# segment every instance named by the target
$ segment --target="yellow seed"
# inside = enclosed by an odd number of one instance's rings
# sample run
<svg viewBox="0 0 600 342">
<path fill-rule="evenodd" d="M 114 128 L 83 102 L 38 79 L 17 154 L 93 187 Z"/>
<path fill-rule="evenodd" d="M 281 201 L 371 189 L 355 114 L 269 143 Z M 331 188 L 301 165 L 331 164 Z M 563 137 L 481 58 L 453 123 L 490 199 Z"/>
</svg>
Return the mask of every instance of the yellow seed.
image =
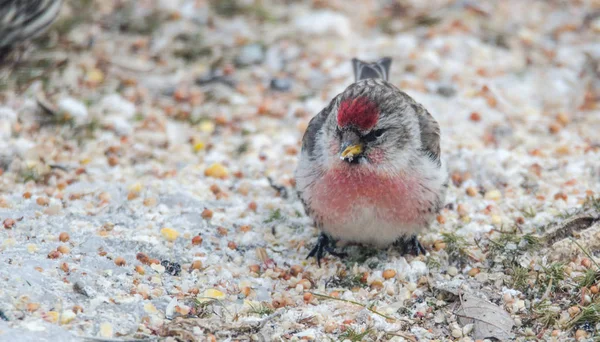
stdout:
<svg viewBox="0 0 600 342">
<path fill-rule="evenodd" d="M 103 337 L 112 337 L 113 335 L 113 329 L 111 324 L 107 322 L 105 322 L 100 325 L 100 335 Z"/>
<path fill-rule="evenodd" d="M 73 311 L 69 310 L 63 311 L 60 318 L 60 324 L 67 324 L 71 322 L 76 316 L 76 315 Z"/>
<path fill-rule="evenodd" d="M 44 319 L 49 322 L 54 323 L 58 322 L 58 321 L 60 314 L 56 311 L 50 311 L 46 313 Z"/>
<path fill-rule="evenodd" d="M 90 163 L 91 162 L 91 158 L 84 158 L 80 160 L 80 164 L 82 165 L 86 165 Z"/>
<path fill-rule="evenodd" d="M 494 189 L 485 193 L 484 199 L 489 200 L 497 200 L 501 199 L 502 195 L 500 191 L 496 189 Z"/>
<path fill-rule="evenodd" d="M 384 271 L 383 274 L 384 279 L 390 279 L 396 276 L 396 271 L 392 269 L 388 269 Z"/>
<path fill-rule="evenodd" d="M 129 191 L 134 193 L 138 193 L 141 192 L 142 188 L 142 184 L 138 182 L 136 183 L 135 183 L 129 187 Z"/>
<path fill-rule="evenodd" d="M 496 224 L 496 225 L 501 223 L 502 221 L 501 217 L 498 215 L 493 215 L 492 214 L 491 219 L 492 224 Z"/>
<path fill-rule="evenodd" d="M 193 150 L 196 152 L 200 151 L 204 149 L 205 145 L 203 142 L 196 142 L 193 146 Z"/>
<path fill-rule="evenodd" d="M 198 296 L 198 300 L 201 301 L 210 301 L 211 299 L 215 299 L 220 300 L 225 298 L 226 296 L 224 293 L 216 289 L 207 289 L 209 290 L 205 290 L 202 294 Z"/>
<path fill-rule="evenodd" d="M 86 76 L 87 81 L 91 83 L 99 83 L 103 81 L 104 79 L 104 75 L 102 71 L 98 69 L 94 68 L 89 71 Z"/>
<path fill-rule="evenodd" d="M 199 130 L 206 133 L 210 133 L 214 132 L 215 128 L 215 124 L 211 121 L 202 121 L 199 125 Z"/>
<path fill-rule="evenodd" d="M 161 234 L 163 237 L 164 238 L 169 241 L 175 241 L 180 233 L 171 228 L 164 228 L 162 229 L 161 230 Z"/>
<path fill-rule="evenodd" d="M 225 179 L 228 175 L 228 171 L 226 167 L 219 163 L 214 163 L 206 169 L 204 173 L 207 177 L 218 178 Z"/>
</svg>

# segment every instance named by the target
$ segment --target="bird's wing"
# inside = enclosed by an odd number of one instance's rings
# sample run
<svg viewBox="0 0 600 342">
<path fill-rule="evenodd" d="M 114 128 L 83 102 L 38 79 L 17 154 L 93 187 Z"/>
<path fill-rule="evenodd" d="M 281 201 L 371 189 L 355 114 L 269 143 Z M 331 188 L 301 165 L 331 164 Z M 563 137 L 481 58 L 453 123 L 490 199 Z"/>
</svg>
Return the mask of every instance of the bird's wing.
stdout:
<svg viewBox="0 0 600 342">
<path fill-rule="evenodd" d="M 0 0 L 0 47 L 8 46 L 21 41 L 35 36 L 45 31 L 50 24 L 54 21 L 60 11 L 63 0 Z"/>
<path fill-rule="evenodd" d="M 438 163 L 440 163 L 440 128 L 438 123 L 428 111 L 421 105 L 416 103 L 412 105 L 418 118 L 421 135 L 421 140 L 422 150 L 432 159 Z"/>
</svg>

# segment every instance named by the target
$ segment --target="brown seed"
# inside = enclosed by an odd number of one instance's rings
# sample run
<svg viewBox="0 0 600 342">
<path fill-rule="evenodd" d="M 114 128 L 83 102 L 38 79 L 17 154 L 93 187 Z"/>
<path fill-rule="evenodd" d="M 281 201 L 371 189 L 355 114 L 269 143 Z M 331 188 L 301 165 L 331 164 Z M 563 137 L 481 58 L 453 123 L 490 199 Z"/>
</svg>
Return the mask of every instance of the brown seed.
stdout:
<svg viewBox="0 0 600 342">
<path fill-rule="evenodd" d="M 564 113 L 559 113 L 556 118 L 557 122 L 563 126 L 566 126 L 569 122 L 570 121 L 568 116 Z"/>
<path fill-rule="evenodd" d="M 221 189 L 215 184 L 211 185 L 210 188 L 211 192 L 216 195 L 217 194 L 221 192 Z"/>
<path fill-rule="evenodd" d="M 39 303 L 28 303 L 27 306 L 27 310 L 30 312 L 34 312 L 39 309 L 40 305 Z"/>
<path fill-rule="evenodd" d="M 293 265 L 292 267 L 291 265 L 290 271 L 291 275 L 295 276 L 294 277 L 303 272 L 303 268 L 299 265 Z"/>
<path fill-rule="evenodd" d="M 390 279 L 396 276 L 396 271 L 392 269 L 388 269 L 384 271 L 382 275 L 383 275 L 384 279 Z"/>
<path fill-rule="evenodd" d="M 50 252 L 47 257 L 51 259 L 56 259 L 60 257 L 61 255 L 60 251 L 54 250 Z"/>
<path fill-rule="evenodd" d="M 213 211 L 209 209 L 204 209 L 202 213 L 201 212 L 201 217 L 208 220 L 212 218 L 213 216 Z"/>
<path fill-rule="evenodd" d="M 586 331 L 582 329 L 579 329 L 575 332 L 575 336 L 576 340 L 580 340 L 583 339 L 587 337 L 587 333 Z"/>
<path fill-rule="evenodd" d="M 62 245 L 58 247 L 57 250 L 59 252 L 62 254 L 68 254 L 70 251 L 69 247 L 65 246 L 66 245 Z"/>
<path fill-rule="evenodd" d="M 370 287 L 373 289 L 377 289 L 379 290 L 383 288 L 383 283 L 379 280 L 375 280 L 371 283 Z"/>
<path fill-rule="evenodd" d="M 331 297 L 338 298 L 340 297 L 340 295 L 338 291 L 332 291 L 330 294 Z"/>
<path fill-rule="evenodd" d="M 70 238 L 69 234 L 65 232 L 61 232 L 59 235 L 59 241 L 63 242 L 67 242 L 71 239 Z"/>
<path fill-rule="evenodd" d="M 576 315 L 580 313 L 581 309 L 577 306 L 573 306 L 569 308 L 567 310 L 570 316 L 570 317 L 574 317 Z"/>
<path fill-rule="evenodd" d="M 140 252 L 136 254 L 136 259 L 142 263 L 145 264 L 149 264 L 150 259 L 149 258 L 145 253 Z"/>
<path fill-rule="evenodd" d="M 599 291 L 599 287 L 595 285 L 594 285 L 590 287 L 590 292 L 593 294 L 597 294 Z"/>
<path fill-rule="evenodd" d="M 12 229 L 16 222 L 15 220 L 11 218 L 8 218 L 4 220 L 3 223 L 5 229 Z"/>
<path fill-rule="evenodd" d="M 41 206 L 47 206 L 49 204 L 49 200 L 48 198 L 44 196 L 41 196 L 36 199 L 36 203 Z"/>
<path fill-rule="evenodd" d="M 150 198 L 145 198 L 143 201 L 143 205 L 147 207 L 152 207 L 156 205 L 157 203 L 157 199 L 153 197 L 148 197 Z"/>
<path fill-rule="evenodd" d="M 72 308 L 72 310 L 75 314 L 79 314 L 79 313 L 83 312 L 83 308 L 82 307 L 78 305 L 74 305 Z"/>
<path fill-rule="evenodd" d="M 442 215 L 437 215 L 436 219 L 439 224 L 444 224 L 446 221 L 444 216 Z"/>
<path fill-rule="evenodd" d="M 250 202 L 248 206 L 248 208 L 252 211 L 256 211 L 257 209 L 257 203 L 255 202 Z"/>
<path fill-rule="evenodd" d="M 62 271 L 66 273 L 67 272 L 69 271 L 69 267 L 67 263 L 62 263 L 60 268 L 61 268 Z"/>
<path fill-rule="evenodd" d="M 228 230 L 226 228 L 222 227 L 218 227 L 217 230 L 218 234 L 222 236 L 226 236 L 228 234 Z"/>
<path fill-rule="evenodd" d="M 241 229 L 239 230 L 245 233 L 250 231 L 251 230 L 251 226 L 249 225 L 243 225 L 239 228 Z"/>
<path fill-rule="evenodd" d="M 444 241 L 440 240 L 436 240 L 433 245 L 433 249 L 436 251 L 439 251 L 446 248 L 446 243 Z"/>
<path fill-rule="evenodd" d="M 313 298 L 313 297 L 312 293 L 309 292 L 305 292 L 303 296 L 303 300 L 307 303 L 311 302 Z"/>
<path fill-rule="evenodd" d="M 306 290 L 310 289 L 312 285 L 310 281 L 306 279 L 301 279 L 297 284 L 302 286 L 304 290 Z"/>
<path fill-rule="evenodd" d="M 138 274 L 142 275 L 145 275 L 145 270 L 143 266 L 141 265 L 137 265 L 135 266 L 135 270 Z"/>
<path fill-rule="evenodd" d="M 251 288 L 247 286 L 243 286 L 245 287 L 242 287 L 241 292 L 245 297 L 248 297 L 251 293 Z"/>
<path fill-rule="evenodd" d="M 476 188 L 474 187 L 468 187 L 466 190 L 466 194 L 471 197 L 472 197 L 476 196 L 478 192 Z"/>
<path fill-rule="evenodd" d="M 238 249 L 237 248 L 237 246 L 235 242 L 231 241 L 229 241 L 228 244 L 228 248 L 234 250 Z"/>
<path fill-rule="evenodd" d="M 125 259 L 121 257 L 117 257 L 114 261 L 115 265 L 120 266 L 125 266 L 126 264 L 126 263 Z"/>
<path fill-rule="evenodd" d="M 201 244 L 203 240 L 201 236 L 194 236 L 192 239 L 192 244 L 195 245 L 199 245 Z"/>
<path fill-rule="evenodd" d="M 480 273 L 480 269 L 478 268 L 471 268 L 473 269 L 469 270 L 468 275 L 472 277 L 473 277 Z"/>
<path fill-rule="evenodd" d="M 259 273 L 260 269 L 260 266 L 258 264 L 254 264 L 249 266 L 249 271 L 253 273 Z"/>
<path fill-rule="evenodd" d="M 520 216 L 516 218 L 515 222 L 520 225 L 524 224 L 525 223 L 525 219 L 522 217 Z"/>
<path fill-rule="evenodd" d="M 196 260 L 192 262 L 190 269 L 193 270 L 198 270 L 202 269 L 203 264 L 202 263 L 200 260 Z"/>
<path fill-rule="evenodd" d="M 588 258 L 583 258 L 581 261 L 581 265 L 588 269 L 592 266 L 592 263 L 590 259 Z"/>
<path fill-rule="evenodd" d="M 129 192 L 127 196 L 128 201 L 129 200 L 133 200 L 139 197 L 139 194 L 135 192 Z"/>
<path fill-rule="evenodd" d="M 463 179 L 462 175 L 458 172 L 453 172 L 451 176 L 451 180 L 453 181 L 454 185 L 458 187 L 459 186 L 462 184 L 463 180 Z"/>
<path fill-rule="evenodd" d="M 554 199 L 557 200 L 562 199 L 563 201 L 567 201 L 568 197 L 567 195 L 561 192 L 558 193 L 554 195 Z"/>
<path fill-rule="evenodd" d="M 554 122 L 550 124 L 548 129 L 550 133 L 554 134 L 558 133 L 561 129 L 562 128 L 561 125 L 555 122 Z"/>
<path fill-rule="evenodd" d="M 31 192 L 27 191 L 28 192 L 23 193 L 23 198 L 27 199 L 31 198 L 32 195 Z"/>
<path fill-rule="evenodd" d="M 478 122 L 481 121 L 481 115 L 477 112 L 472 112 L 470 115 L 470 120 L 474 122 Z"/>
<path fill-rule="evenodd" d="M 115 156 L 111 156 L 109 157 L 108 158 L 108 162 L 109 166 L 113 167 L 119 164 L 119 159 Z"/>
</svg>

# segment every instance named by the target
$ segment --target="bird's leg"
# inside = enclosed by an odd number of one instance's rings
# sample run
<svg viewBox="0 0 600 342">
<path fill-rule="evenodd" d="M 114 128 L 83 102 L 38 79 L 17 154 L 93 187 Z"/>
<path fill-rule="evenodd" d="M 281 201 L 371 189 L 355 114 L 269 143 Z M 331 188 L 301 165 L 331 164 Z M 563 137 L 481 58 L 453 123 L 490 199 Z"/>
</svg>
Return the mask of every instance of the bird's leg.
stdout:
<svg viewBox="0 0 600 342">
<path fill-rule="evenodd" d="M 416 234 L 408 237 L 405 236 L 398 239 L 394 244 L 394 246 L 399 247 L 401 255 L 411 254 L 417 256 L 421 254 L 425 255 L 426 251 L 418 240 Z"/>
<path fill-rule="evenodd" d="M 342 258 L 348 255 L 346 253 L 340 252 L 335 251 L 335 241 L 326 234 L 325 233 L 321 233 L 314 248 L 310 252 L 307 257 L 307 259 L 311 257 L 315 256 L 319 267 L 321 266 L 320 262 L 325 252 L 327 252 L 332 255 L 341 258 Z"/>
</svg>

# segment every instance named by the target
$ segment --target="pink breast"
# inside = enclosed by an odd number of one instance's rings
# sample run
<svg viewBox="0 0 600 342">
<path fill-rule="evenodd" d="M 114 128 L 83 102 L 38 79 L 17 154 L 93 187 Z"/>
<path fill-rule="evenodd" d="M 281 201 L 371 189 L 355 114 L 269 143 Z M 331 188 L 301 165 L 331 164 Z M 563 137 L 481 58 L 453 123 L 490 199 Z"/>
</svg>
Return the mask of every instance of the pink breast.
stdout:
<svg viewBox="0 0 600 342">
<path fill-rule="evenodd" d="M 340 223 L 354 219 L 353 215 L 360 214 L 360 208 L 367 206 L 375 208 L 378 218 L 390 222 L 396 222 L 408 224 L 415 223 L 419 217 L 419 198 L 418 183 L 415 179 L 404 176 L 391 177 L 379 174 L 357 165 L 349 165 L 336 168 L 331 170 L 319 181 L 315 183 L 312 208 L 323 220 L 324 225 L 329 222 Z"/>
</svg>

